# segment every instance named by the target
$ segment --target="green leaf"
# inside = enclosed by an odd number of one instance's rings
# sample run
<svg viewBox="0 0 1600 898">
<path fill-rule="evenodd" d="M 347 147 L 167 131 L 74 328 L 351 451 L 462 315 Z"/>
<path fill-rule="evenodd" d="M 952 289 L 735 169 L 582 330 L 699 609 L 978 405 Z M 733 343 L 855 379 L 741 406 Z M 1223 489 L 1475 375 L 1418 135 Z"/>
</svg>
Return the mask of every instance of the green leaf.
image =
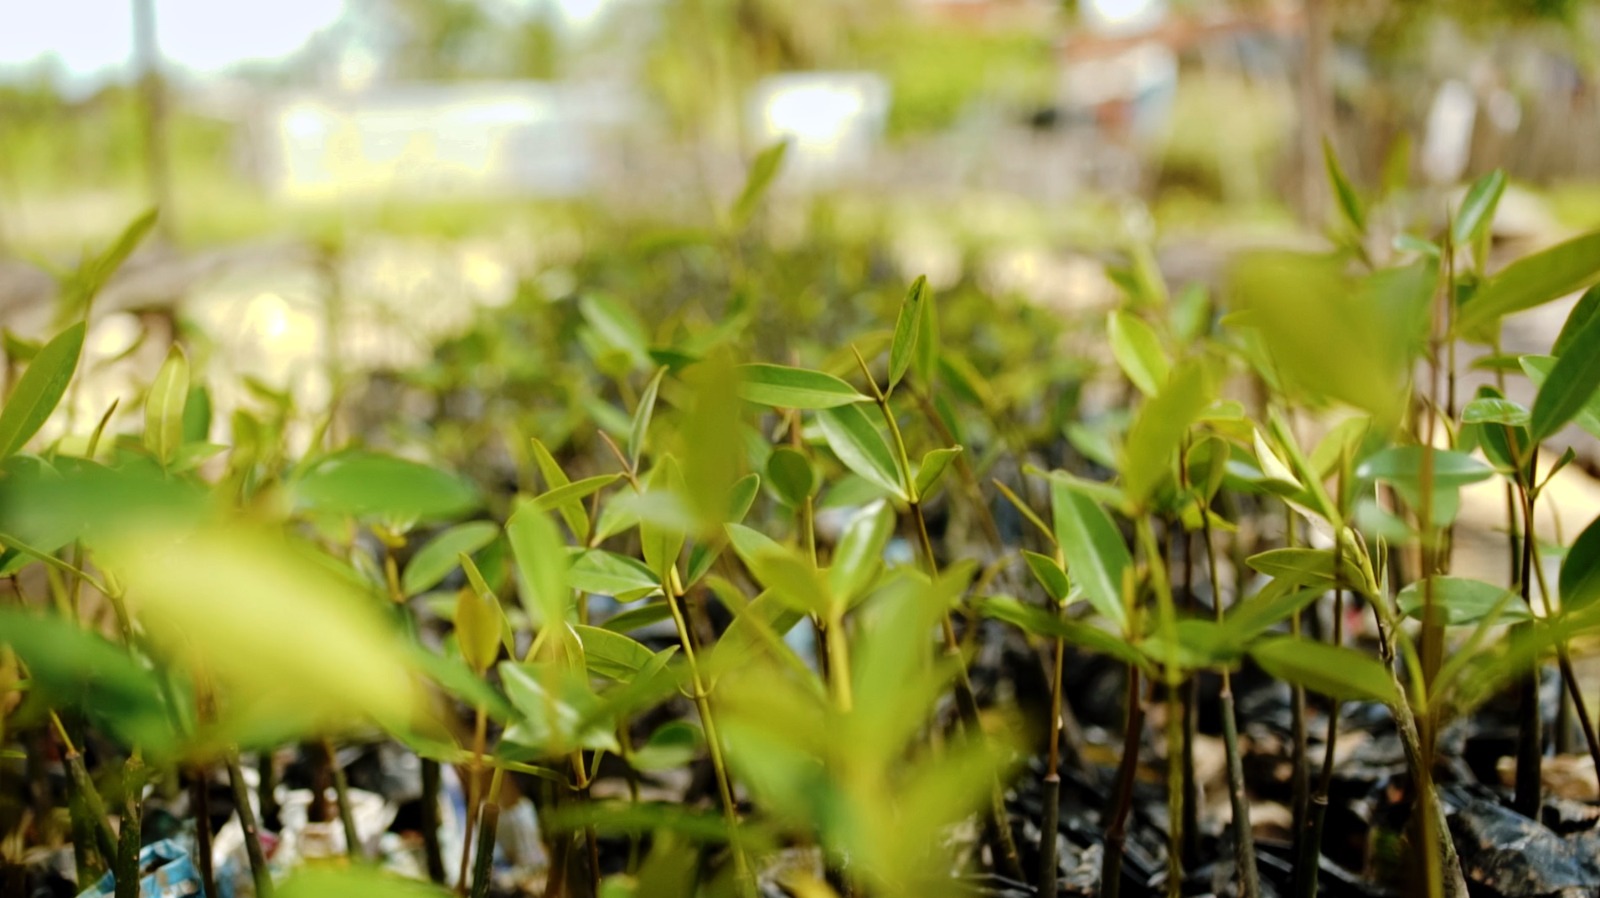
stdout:
<svg viewBox="0 0 1600 898">
<path fill-rule="evenodd" d="M 849 405 L 820 411 L 817 417 L 828 445 L 843 464 L 852 471 L 898 498 L 908 500 L 901 471 L 888 444 L 860 406 Z"/>
<path fill-rule="evenodd" d="M 1344 218 L 1357 235 L 1365 235 L 1366 227 L 1365 211 L 1359 197 L 1343 171 L 1330 140 L 1323 138 L 1323 152 L 1326 171 Z"/>
<path fill-rule="evenodd" d="M 1291 580 L 1278 579 L 1274 581 L 1258 593 L 1237 603 L 1228 610 L 1224 623 L 1230 639 L 1240 645 L 1246 645 L 1263 633 L 1294 615 L 1326 593 L 1324 588 L 1301 589 Z"/>
<path fill-rule="evenodd" d="M 569 484 L 569 479 L 544 444 L 536 438 L 530 441 L 537 467 L 539 468 L 547 489 L 552 491 Z M 560 507 L 559 512 L 579 543 L 588 543 L 590 536 L 590 523 L 582 502 L 574 500 L 568 502 Z"/>
<path fill-rule="evenodd" d="M 53 707 L 77 709 L 124 746 L 141 745 L 147 749 L 168 743 L 174 737 L 161 686 L 154 673 L 122 648 L 55 615 L 36 615 L 15 607 L 0 607 L 0 646 L 10 646 L 27 666 L 33 690 Z"/>
<path fill-rule="evenodd" d="M 1495 471 L 1482 462 L 1463 452 L 1418 446 L 1395 446 L 1370 456 L 1357 467 L 1356 474 L 1362 480 L 1388 482 L 1415 510 L 1422 507 L 1424 452 L 1431 452 L 1432 521 L 1437 526 L 1445 525 L 1454 519 L 1459 503 L 1459 488 L 1492 477 Z"/>
<path fill-rule="evenodd" d="M 665 601 L 645 603 L 639 607 L 620 612 L 605 620 L 601 625 L 605 629 L 621 633 L 625 633 L 645 627 L 672 617 L 672 610 Z"/>
<path fill-rule="evenodd" d="M 1452 238 L 1456 246 L 1471 246 L 1484 234 L 1492 223 L 1495 210 L 1506 186 L 1506 176 L 1503 170 L 1497 169 L 1477 179 L 1467 192 L 1453 222 Z"/>
<path fill-rule="evenodd" d="M 743 364 L 737 367 L 740 378 L 738 394 L 745 400 L 777 408 L 808 409 L 824 409 L 871 400 L 841 379 L 819 371 L 764 363 Z"/>
<path fill-rule="evenodd" d="M 1462 410 L 1462 424 L 1496 424 L 1517 427 L 1524 427 L 1530 423 L 1530 412 L 1518 402 L 1496 396 L 1481 396 L 1469 402 Z"/>
<path fill-rule="evenodd" d="M 1064 619 L 1050 612 L 1024 605 L 1012 597 L 1000 596 L 983 599 L 977 602 L 977 610 L 984 616 L 1010 623 L 1034 635 L 1049 638 L 1060 638 L 1073 645 L 1120 660 L 1136 667 L 1147 667 L 1147 658 L 1123 638 L 1090 625 Z"/>
<path fill-rule="evenodd" d="M 654 731 L 644 745 L 636 749 L 627 759 L 635 769 L 645 772 L 665 771 L 683 768 L 695 759 L 703 743 L 703 736 L 699 728 L 688 721 L 678 720 L 667 722 Z"/>
<path fill-rule="evenodd" d="M 1111 352 L 1126 376 L 1145 396 L 1154 396 L 1161 392 L 1170 374 L 1170 364 L 1161 347 L 1159 338 L 1152 327 L 1139 316 L 1124 310 L 1117 310 L 1109 313 L 1107 326 Z"/>
<path fill-rule="evenodd" d="M 671 577 L 686 540 L 684 527 L 669 520 L 660 520 L 652 516 L 641 516 L 640 527 L 641 553 L 646 564 L 656 576 L 659 583 L 666 584 L 671 581 Z M 676 498 L 684 492 L 676 461 L 670 454 L 662 457 L 652 474 L 648 490 L 641 498 L 666 500 L 666 504 L 676 505 Z"/>
<path fill-rule="evenodd" d="M 747 557 L 741 555 L 757 581 L 777 599 L 793 610 L 827 619 L 843 610 L 844 597 L 835 595 L 828 578 L 806 558 L 796 551 L 782 546 L 764 546 Z"/>
<path fill-rule="evenodd" d="M 1315 587 L 1325 589 L 1340 587 L 1354 589 L 1369 594 L 1373 592 L 1358 563 L 1346 552 L 1340 557 L 1340 578 L 1336 584 L 1333 574 L 1334 551 L 1330 549 L 1280 548 L 1259 553 L 1246 559 L 1247 565 L 1258 572 L 1282 581 L 1285 588 Z"/>
<path fill-rule="evenodd" d="M 864 592 L 871 584 L 882 566 L 883 553 L 893 535 L 896 521 L 894 510 L 887 502 L 881 500 L 865 507 L 848 522 L 836 548 L 827 574 L 832 593 L 847 603 Z"/>
<path fill-rule="evenodd" d="M 660 385 L 668 368 L 662 367 L 655 372 L 642 393 L 631 420 L 625 450 L 631 467 L 636 471 L 643 451 L 648 430 L 656 403 Z"/>
<path fill-rule="evenodd" d="M 189 387 L 189 366 L 185 355 L 179 344 L 173 344 L 146 397 L 144 408 L 145 418 L 143 439 L 146 449 L 165 466 L 170 465 L 183 441 L 184 413 Z"/>
<path fill-rule="evenodd" d="M 816 477 L 810 462 L 803 453 L 788 447 L 776 447 L 769 457 L 766 466 L 767 480 L 780 500 L 787 506 L 793 508 L 801 507 L 816 489 Z"/>
<path fill-rule="evenodd" d="M 499 653 L 504 622 L 504 614 L 495 595 L 477 588 L 475 584 L 458 591 L 454 617 L 455 633 L 458 647 L 466 663 L 480 675 L 492 667 Z M 460 557 L 462 565 L 471 565 L 471 559 L 463 553 Z"/>
<path fill-rule="evenodd" d="M 431 589 L 446 577 L 458 564 L 458 555 L 475 553 L 489 544 L 499 535 L 499 527 L 490 521 L 474 521 L 455 526 L 441 533 L 417 551 L 407 564 L 401 579 L 402 591 L 408 596 L 414 596 Z"/>
<path fill-rule="evenodd" d="M 275 891 L 279 898 L 447 898 L 451 893 L 441 887 L 381 871 L 374 867 L 336 867 L 324 865 L 309 865 L 295 870 Z"/>
<path fill-rule="evenodd" d="M 19 450 L 33 437 L 55 409 L 64 394 L 76 368 L 85 336 L 86 326 L 80 322 L 64 330 L 43 347 L 25 369 L 0 412 L 0 460 Z"/>
<path fill-rule="evenodd" d="M 1251 648 L 1250 653 L 1259 665 L 1271 675 L 1303 686 L 1312 691 L 1337 700 L 1368 700 L 1394 706 L 1402 699 L 1389 674 L 1380 662 L 1356 650 L 1292 636 L 1269 637 Z"/>
<path fill-rule="evenodd" d="M 632 601 L 658 591 L 660 587 L 659 581 L 646 565 L 633 558 L 600 549 L 590 549 L 577 554 L 571 561 L 568 577 L 570 587 L 590 594 L 611 596 L 622 602 Z"/>
<path fill-rule="evenodd" d="M 604 474 L 586 478 L 559 486 L 535 498 L 532 502 L 532 506 L 542 511 L 558 510 L 574 503 L 578 503 L 622 478 L 623 474 Z"/>
<path fill-rule="evenodd" d="M 761 150 L 752 162 L 746 181 L 731 211 L 732 222 L 736 228 L 742 227 L 749 222 L 753 214 L 781 169 L 788 147 L 788 140 L 780 140 Z"/>
<path fill-rule="evenodd" d="M 1059 603 L 1065 601 L 1071 592 L 1071 586 L 1065 571 L 1054 558 L 1024 549 L 1023 556 L 1031 572 L 1050 597 Z"/>
<path fill-rule="evenodd" d="M 1142 507 L 1174 468 L 1177 452 L 1189 427 L 1210 401 L 1208 379 L 1201 364 L 1196 361 L 1181 365 L 1157 396 L 1146 401 L 1139 411 L 1125 441 L 1122 471 L 1124 488 L 1128 500 L 1134 508 Z"/>
<path fill-rule="evenodd" d="M 963 450 L 961 446 L 956 446 L 934 449 L 925 454 L 919 466 L 915 477 L 916 491 L 919 500 L 924 499 L 931 494 L 950 465 Z"/>
<path fill-rule="evenodd" d="M 645 368 L 651 361 L 648 351 L 648 335 L 644 325 L 635 312 L 611 297 L 597 294 L 588 294 L 579 298 L 579 309 L 584 319 L 600 339 L 611 349 L 624 355 L 635 368 Z"/>
<path fill-rule="evenodd" d="M 1559 592 L 1562 610 L 1569 613 L 1590 607 L 1600 598 L 1600 518 L 1596 518 L 1575 539 L 1562 562 L 1559 577 Z"/>
<path fill-rule="evenodd" d="M 1092 606 L 1121 632 L 1127 632 L 1128 615 L 1124 600 L 1124 579 L 1132 575 L 1132 559 L 1121 534 L 1100 504 L 1057 478 L 1051 480 L 1055 533 L 1072 575 Z"/>
<path fill-rule="evenodd" d="M 629 682 L 642 670 L 649 666 L 654 656 L 648 648 L 632 638 L 610 629 L 575 624 L 574 629 L 583 645 L 585 658 L 590 673 L 621 682 Z"/>
<path fill-rule="evenodd" d="M 1533 616 L 1529 608 L 1514 591 L 1469 578 L 1435 576 L 1430 578 L 1435 606 L 1442 612 L 1443 623 L 1450 626 L 1475 624 L 1494 614 L 1497 625 L 1530 620 Z M 1408 584 L 1396 597 L 1396 605 L 1402 613 L 1421 620 L 1425 598 L 1423 581 Z"/>
<path fill-rule="evenodd" d="M 1283 377 L 1288 386 L 1370 411 L 1383 428 L 1398 421 L 1405 410 L 1412 362 L 1424 345 L 1429 310 L 1437 279 L 1437 265 L 1432 259 L 1358 278 L 1351 276 L 1344 261 L 1334 257 L 1263 251 L 1245 256 L 1235 269 L 1231 291 L 1247 322 L 1258 330 L 1266 359 L 1260 361 L 1266 374 Z"/>
<path fill-rule="evenodd" d="M 1570 312 L 1551 349 L 1551 355 L 1561 357 L 1571 345 L 1573 340 L 1600 312 L 1600 286 L 1588 288 Z"/>
<path fill-rule="evenodd" d="M 376 516 L 398 521 L 453 518 L 480 506 L 480 497 L 472 485 L 460 477 L 432 467 L 396 457 L 357 450 L 350 450 L 325 457 L 308 468 L 290 486 L 297 507 L 319 513 L 358 516 Z"/>
<path fill-rule="evenodd" d="M 1470 334 L 1487 325 L 1496 323 L 1507 315 L 1541 305 L 1590 286 L 1600 277 L 1600 231 L 1596 231 L 1572 239 L 1509 264 L 1461 306 L 1455 320 L 1455 331 L 1459 334 Z"/>
<path fill-rule="evenodd" d="M 1593 317 L 1571 337 L 1565 352 L 1557 358 L 1544 382 L 1540 387 L 1531 412 L 1531 434 L 1534 441 L 1541 441 L 1552 435 L 1585 408 L 1600 390 L 1600 316 Z"/>
<path fill-rule="evenodd" d="M 885 392 L 890 394 L 911 366 L 922 323 L 922 319 L 928 312 L 929 299 L 926 275 L 917 277 L 909 289 L 900 307 L 891 345 L 889 377 Z"/>
<path fill-rule="evenodd" d="M 527 747 L 539 755 L 559 755 L 580 748 L 619 750 L 613 732 L 614 723 L 602 714 L 592 713 L 600 708 L 599 699 L 588 686 L 587 673 L 578 674 L 564 667 L 546 662 L 518 663 L 503 660 L 497 668 L 508 698 L 519 713 L 502 737 L 502 743 Z"/>
<path fill-rule="evenodd" d="M 568 554 L 556 526 L 546 513 L 524 500 L 518 503 L 506 526 L 506 531 L 516 564 L 520 600 L 536 627 L 561 626 L 569 617 L 571 598 L 568 580 Z"/>
<path fill-rule="evenodd" d="M 739 523 L 747 516 L 760 489 L 761 479 L 759 474 L 752 472 L 736 480 L 729 491 L 729 505 L 726 516 L 720 523 Z"/>
</svg>

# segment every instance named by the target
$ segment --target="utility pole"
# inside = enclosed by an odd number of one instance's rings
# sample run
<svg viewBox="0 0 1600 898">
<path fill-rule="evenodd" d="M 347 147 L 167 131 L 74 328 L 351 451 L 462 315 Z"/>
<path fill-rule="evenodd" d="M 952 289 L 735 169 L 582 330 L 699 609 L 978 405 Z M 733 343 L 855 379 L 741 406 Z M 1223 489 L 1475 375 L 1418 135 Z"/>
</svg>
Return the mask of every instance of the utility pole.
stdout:
<svg viewBox="0 0 1600 898">
<path fill-rule="evenodd" d="M 156 227 L 162 238 L 171 239 L 174 221 L 166 129 L 166 99 L 156 32 L 154 0 L 133 0 L 134 49 L 133 66 L 138 79 L 141 117 L 145 147 L 146 180 L 151 202 L 159 211 Z"/>
</svg>

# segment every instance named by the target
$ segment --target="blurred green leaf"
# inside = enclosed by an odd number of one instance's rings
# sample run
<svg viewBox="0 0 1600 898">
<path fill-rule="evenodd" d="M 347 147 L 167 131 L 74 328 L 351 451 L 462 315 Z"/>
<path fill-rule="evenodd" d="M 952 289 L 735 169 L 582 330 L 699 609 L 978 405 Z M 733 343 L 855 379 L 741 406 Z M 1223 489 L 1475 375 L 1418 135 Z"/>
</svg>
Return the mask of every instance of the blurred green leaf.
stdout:
<svg viewBox="0 0 1600 898">
<path fill-rule="evenodd" d="M 650 424 L 656 403 L 660 385 L 668 369 L 662 366 L 652 377 L 642 393 L 631 419 L 625 449 L 629 464 L 633 469 L 637 470 L 644 448 Z"/>
<path fill-rule="evenodd" d="M 1058 603 L 1066 600 L 1072 589 L 1065 570 L 1054 558 L 1023 549 L 1023 556 L 1028 567 L 1036 579 L 1050 597 Z"/>
<path fill-rule="evenodd" d="M 149 390 L 144 407 L 144 444 L 147 450 L 165 466 L 170 465 L 183 441 L 184 411 L 189 389 L 189 368 L 187 359 L 181 347 L 175 342 Z"/>
<path fill-rule="evenodd" d="M 656 729 L 643 746 L 636 749 L 628 759 L 635 769 L 646 772 L 662 771 L 685 767 L 699 754 L 705 740 L 700 728 L 687 721 L 678 720 L 667 722 Z"/>
<path fill-rule="evenodd" d="M 353 866 L 306 865 L 297 869 L 277 887 L 278 898 L 447 898 L 451 893 L 444 889 L 426 882 L 407 878 L 371 867 Z"/>
<path fill-rule="evenodd" d="M 1050 612 L 1022 604 L 1013 598 L 1001 596 L 986 598 L 976 604 L 983 615 L 1012 624 L 1036 636 L 1062 639 L 1071 644 L 1090 651 L 1111 657 L 1137 667 L 1147 667 L 1147 659 L 1124 638 L 1091 625 L 1064 619 Z"/>
<path fill-rule="evenodd" d="M 556 526 L 547 514 L 526 500 L 521 500 L 505 526 L 506 532 L 516 563 L 520 599 L 534 624 L 538 628 L 562 626 L 570 617 L 571 597 L 568 582 L 568 554 Z"/>
<path fill-rule="evenodd" d="M 54 615 L 36 615 L 14 607 L 0 607 L 0 646 L 10 646 L 26 666 L 34 692 L 44 697 L 55 708 L 78 710 L 123 746 L 138 746 L 157 753 L 172 751 L 176 738 L 157 674 L 131 656 L 127 650 Z"/>
<path fill-rule="evenodd" d="M 735 228 L 740 228 L 748 223 L 781 169 L 788 147 L 788 140 L 780 140 L 762 149 L 752 161 L 746 181 L 731 210 L 731 217 Z"/>
<path fill-rule="evenodd" d="M 348 450 L 325 457 L 313 464 L 290 484 L 296 507 L 320 513 L 357 516 L 375 516 L 397 521 L 432 520 L 454 518 L 478 508 L 481 502 L 478 492 L 470 483 L 455 475 L 430 466 L 392 456 L 357 450 Z"/>
<path fill-rule="evenodd" d="M 1456 214 L 1452 228 L 1452 240 L 1456 246 L 1472 246 L 1487 232 L 1492 223 L 1496 208 L 1504 191 L 1507 182 L 1504 170 L 1497 169 L 1476 180 L 1466 194 Z"/>
<path fill-rule="evenodd" d="M 881 500 L 863 508 L 848 522 L 835 550 L 827 576 L 833 594 L 845 603 L 860 595 L 870 585 L 882 566 L 883 554 L 894 532 L 896 517 L 893 508 L 885 501 Z"/>
<path fill-rule="evenodd" d="M 1331 142 L 1325 137 L 1322 145 L 1326 171 L 1339 205 L 1340 211 L 1356 236 L 1364 235 L 1366 231 L 1366 215 L 1361 200 L 1342 169 Z"/>
<path fill-rule="evenodd" d="M 1122 470 L 1124 488 L 1128 501 L 1135 507 L 1143 507 L 1175 466 L 1175 461 L 1184 436 L 1199 414 L 1210 402 L 1209 380 L 1200 362 L 1187 362 L 1179 367 L 1158 394 L 1147 400 L 1141 407 L 1125 440 Z"/>
<path fill-rule="evenodd" d="M 80 322 L 61 332 L 38 352 L 15 384 L 0 411 L 0 460 L 21 449 L 38 431 L 55 409 L 69 384 L 77 365 L 87 328 Z"/>
<path fill-rule="evenodd" d="M 1171 365 L 1161 347 L 1159 338 L 1152 327 L 1140 317 L 1125 310 L 1115 310 L 1108 315 L 1107 330 L 1112 354 L 1126 376 L 1146 396 L 1156 396 L 1167 383 Z"/>
<path fill-rule="evenodd" d="M 530 442 L 536 464 L 540 471 L 548 492 L 556 490 L 569 484 L 570 480 L 544 444 L 538 438 L 532 438 Z M 590 524 L 588 516 L 580 500 L 568 500 L 558 508 L 560 514 L 579 543 L 588 543 L 590 536 Z"/>
<path fill-rule="evenodd" d="M 825 409 L 853 403 L 870 401 L 870 397 L 861 394 L 843 380 L 820 371 L 762 363 L 738 365 L 739 396 L 747 401 L 778 408 L 807 409 Z"/>
<path fill-rule="evenodd" d="M 800 507 L 814 492 L 816 485 L 816 476 L 811 464 L 804 454 L 788 447 L 776 447 L 768 458 L 766 468 L 767 480 L 780 500 L 787 506 L 793 508 Z"/>
<path fill-rule="evenodd" d="M 401 579 L 402 591 L 408 596 L 414 596 L 431 589 L 446 577 L 458 564 L 457 556 L 462 553 L 470 555 L 482 549 L 497 538 L 500 531 L 498 525 L 488 521 L 475 521 L 454 526 L 436 536 L 415 553 L 406 566 Z"/>
</svg>

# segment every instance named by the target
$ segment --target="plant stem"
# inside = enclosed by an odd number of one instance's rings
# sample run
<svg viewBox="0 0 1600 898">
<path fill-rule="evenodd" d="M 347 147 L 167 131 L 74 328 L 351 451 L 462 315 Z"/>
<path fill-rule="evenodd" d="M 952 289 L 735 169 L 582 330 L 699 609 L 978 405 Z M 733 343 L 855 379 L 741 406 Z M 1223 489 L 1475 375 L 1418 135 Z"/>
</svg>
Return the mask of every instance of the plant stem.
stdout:
<svg viewBox="0 0 1600 898">
<path fill-rule="evenodd" d="M 1317 893 L 1322 839 L 1329 799 L 1334 763 L 1341 703 L 1335 699 L 1330 699 L 1322 764 L 1316 787 L 1310 799 L 1308 829 L 1300 847 L 1295 866 L 1295 892 L 1302 898 L 1315 898 Z M 1337 647 L 1343 643 L 1344 594 L 1342 589 L 1335 589 L 1333 633 L 1331 644 Z M 1339 554 L 1342 542 L 1336 540 L 1334 570 L 1338 572 L 1341 561 Z"/>
<path fill-rule="evenodd" d="M 1106 829 L 1101 876 L 1101 898 L 1120 898 L 1127 821 L 1131 808 L 1133 787 L 1143 726 L 1143 710 L 1139 695 L 1140 683 L 1139 668 L 1130 666 L 1127 673 L 1126 718 L 1123 748 L 1110 815 L 1110 821 Z"/>
<path fill-rule="evenodd" d="M 62 742 L 68 767 L 69 779 L 87 817 L 96 848 L 103 864 L 113 865 L 117 857 L 117 840 L 109 824 L 105 805 L 85 767 L 81 754 L 72 742 L 64 725 L 53 709 L 49 715 Z M 97 876 L 105 871 L 103 867 L 94 871 Z"/>
<path fill-rule="evenodd" d="M 1520 711 L 1513 809 L 1524 816 L 1536 820 L 1541 802 L 1542 716 L 1539 704 L 1539 667 L 1537 662 L 1530 673 L 1519 682 Z M 1531 594 L 1534 544 L 1536 540 L 1532 502 L 1525 484 L 1519 480 L 1518 488 L 1523 523 L 1517 579 L 1521 597 L 1528 608 L 1532 609 Z M 1536 454 L 1528 463 L 1527 482 L 1535 482 Z M 1517 626 L 1518 631 L 1532 627 L 1531 622 Z"/>
<path fill-rule="evenodd" d="M 1184 819 L 1183 798 L 1183 724 L 1179 690 L 1183 674 L 1170 657 L 1162 667 L 1166 707 L 1166 746 L 1169 832 L 1167 893 L 1170 898 L 1181 896 L 1183 872 L 1183 827 Z M 1161 552 L 1149 515 L 1139 515 L 1135 521 L 1135 529 L 1157 599 L 1158 628 L 1167 644 L 1175 650 L 1178 645 L 1175 608 L 1171 588 L 1166 575 L 1166 560 Z"/>
<path fill-rule="evenodd" d="M 487 898 L 491 883 L 492 863 L 497 834 L 500 806 L 499 797 L 504 771 L 502 767 L 496 766 L 492 774 L 488 797 L 481 805 L 481 821 L 478 828 L 478 842 L 472 874 L 471 898 Z"/>
<path fill-rule="evenodd" d="M 261 898 L 272 898 L 273 884 L 264 856 L 257 820 L 249 799 L 248 789 L 243 776 L 237 749 L 230 747 L 225 757 L 233 796 L 241 826 L 257 895 Z"/>
<path fill-rule="evenodd" d="M 365 860 L 366 854 L 354 821 L 353 810 L 350 800 L 347 777 L 338 759 L 334 746 L 329 738 L 322 738 L 322 749 L 328 761 L 335 791 L 336 805 L 347 844 L 346 855 L 353 860 Z"/>
<path fill-rule="evenodd" d="M 681 604 L 683 596 L 679 586 L 677 571 L 673 569 L 663 586 L 668 606 L 673 618 L 691 677 L 695 703 L 701 719 L 725 817 L 731 833 L 736 833 L 739 821 L 730 778 L 709 698 L 709 692 L 697 660 L 697 656 Z M 755 883 L 742 845 L 736 837 L 731 843 L 741 893 L 748 895 L 755 894 Z"/>
<path fill-rule="evenodd" d="M 191 773 L 190 797 L 196 820 L 196 861 L 202 884 L 208 896 L 218 894 L 213 863 L 213 838 L 210 805 L 210 777 L 206 766 L 197 766 Z"/>
<path fill-rule="evenodd" d="M 905 443 L 887 397 L 877 383 L 861 353 L 852 346 L 852 350 L 876 404 L 890 431 L 909 509 L 916 525 L 926 569 L 930 577 L 938 577 L 938 566 L 917 492 Z M 946 652 L 958 662 L 955 689 L 958 709 L 968 736 L 981 737 L 978 707 L 965 660 L 962 656 L 950 616 L 947 611 L 941 619 Z M 999 853 L 1011 875 L 1018 880 L 1025 879 L 1019 851 L 1012 833 L 999 780 L 995 778 L 990 797 L 991 826 L 999 843 Z"/>
<path fill-rule="evenodd" d="M 1199 694 L 1199 677 L 1189 676 L 1181 689 L 1183 806 L 1182 831 L 1182 861 L 1185 868 L 1194 869 L 1200 865 L 1199 848 L 1199 785 L 1196 778 L 1194 748 L 1198 730 L 1197 709 Z M 1192 614 L 1198 611 L 1194 588 L 1193 541 L 1189 532 L 1177 525 L 1176 530 L 1182 533 L 1184 542 L 1183 586 L 1186 609 Z M 1171 552 L 1173 527 L 1169 527 L 1167 544 L 1169 556 Z"/>
<path fill-rule="evenodd" d="M 479 793 L 481 764 L 486 748 L 486 708 L 480 704 L 475 708 L 474 719 L 473 753 L 468 768 L 468 778 L 465 789 L 466 816 L 461 854 L 459 859 L 456 892 L 463 896 L 467 894 L 469 865 L 481 797 Z M 531 648 L 529 654 L 534 654 Z"/>
<path fill-rule="evenodd" d="M 277 830 L 280 825 L 280 811 L 276 795 L 277 774 L 274 753 L 272 749 L 264 749 L 258 753 L 258 766 L 259 776 L 257 793 L 261 812 L 260 825 L 269 830 Z"/>
<path fill-rule="evenodd" d="M 1239 893 L 1242 898 L 1260 898 L 1260 888 L 1248 799 L 1245 790 L 1230 672 L 1225 666 L 1221 672 L 1220 697 L 1229 792 L 1235 839 L 1235 862 L 1239 877 Z M 1220 625 L 1224 618 L 1220 578 L 1209 514 L 1202 510 L 1202 536 L 1207 557 L 1215 619 Z"/>
<path fill-rule="evenodd" d="M 439 800 L 441 788 L 441 768 L 438 760 L 422 759 L 421 766 L 422 791 L 421 806 L 424 852 L 429 880 L 437 884 L 445 884 L 446 872 L 439 839 L 440 820 L 439 815 Z"/>
<path fill-rule="evenodd" d="M 116 898 L 140 898 L 140 872 L 142 791 L 144 776 L 144 765 L 136 748 L 124 766 L 123 801 L 120 828 L 120 842 L 116 859 L 115 890 Z"/>
<path fill-rule="evenodd" d="M 1037 885 L 1039 898 L 1057 898 L 1059 883 L 1059 863 L 1057 853 L 1059 831 L 1060 778 L 1059 773 L 1059 752 L 1064 660 L 1064 640 L 1058 636 L 1055 641 L 1050 704 L 1051 711 L 1046 774 L 1044 778 L 1044 814 L 1039 845 L 1040 863 Z"/>
</svg>

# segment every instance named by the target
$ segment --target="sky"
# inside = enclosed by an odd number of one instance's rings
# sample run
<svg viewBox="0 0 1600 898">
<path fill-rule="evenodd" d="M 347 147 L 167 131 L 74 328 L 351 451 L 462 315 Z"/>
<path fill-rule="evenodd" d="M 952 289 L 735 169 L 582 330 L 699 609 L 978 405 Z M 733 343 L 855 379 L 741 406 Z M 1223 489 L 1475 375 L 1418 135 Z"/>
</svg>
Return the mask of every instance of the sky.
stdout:
<svg viewBox="0 0 1600 898">
<path fill-rule="evenodd" d="M 161 53 L 165 64 L 195 73 L 213 73 L 245 61 L 278 59 L 299 50 L 315 33 L 338 22 L 352 0 L 153 0 Z M 93 90 L 105 82 L 126 77 L 133 45 L 132 0 L 0 0 L 0 80 L 29 71 L 50 56 L 59 61 L 58 72 L 66 81 L 59 86 L 67 90 Z M 598 17 L 610 0 L 483 0 L 489 5 L 514 9 L 545 8 L 565 24 L 581 28 Z"/>
<path fill-rule="evenodd" d="M 164 59 L 178 67 L 197 72 L 213 72 L 246 60 L 280 58 L 302 47 L 313 34 L 337 21 L 344 11 L 347 0 L 154 0 L 158 40 Z M 0 75 L 27 70 L 53 55 L 69 85 L 86 86 L 125 76 L 133 44 L 132 0 L 0 0 Z"/>
</svg>

